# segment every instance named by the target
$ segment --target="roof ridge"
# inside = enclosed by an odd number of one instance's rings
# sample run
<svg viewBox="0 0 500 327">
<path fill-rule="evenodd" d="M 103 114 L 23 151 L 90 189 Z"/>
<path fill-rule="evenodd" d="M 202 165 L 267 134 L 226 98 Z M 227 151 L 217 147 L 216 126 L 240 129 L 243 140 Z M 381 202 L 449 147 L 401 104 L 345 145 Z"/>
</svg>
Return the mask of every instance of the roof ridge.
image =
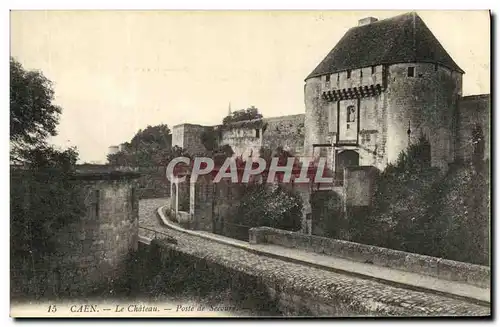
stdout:
<svg viewBox="0 0 500 327">
<path fill-rule="evenodd" d="M 410 62 L 428 62 L 440 64 L 460 73 L 464 73 L 449 54 L 416 11 L 412 11 L 364 25 L 349 28 L 343 36 L 311 73 L 305 79 L 347 70 L 383 64 L 392 64 Z"/>
</svg>

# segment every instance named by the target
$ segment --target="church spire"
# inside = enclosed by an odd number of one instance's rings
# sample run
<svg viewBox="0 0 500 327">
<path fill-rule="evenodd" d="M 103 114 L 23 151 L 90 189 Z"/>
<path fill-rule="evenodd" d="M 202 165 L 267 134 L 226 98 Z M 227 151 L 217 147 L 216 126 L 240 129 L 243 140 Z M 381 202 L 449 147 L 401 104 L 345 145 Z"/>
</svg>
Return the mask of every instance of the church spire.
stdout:
<svg viewBox="0 0 500 327">
<path fill-rule="evenodd" d="M 232 112 L 231 107 L 231 103 L 229 100 L 228 112 L 228 116 L 231 116 Z"/>
</svg>

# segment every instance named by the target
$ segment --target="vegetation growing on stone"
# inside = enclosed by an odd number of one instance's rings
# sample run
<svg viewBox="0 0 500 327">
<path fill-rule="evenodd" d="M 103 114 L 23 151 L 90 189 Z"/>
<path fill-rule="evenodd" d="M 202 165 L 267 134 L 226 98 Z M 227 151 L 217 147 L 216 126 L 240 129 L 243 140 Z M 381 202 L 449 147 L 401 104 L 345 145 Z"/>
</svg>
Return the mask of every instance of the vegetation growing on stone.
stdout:
<svg viewBox="0 0 500 327">
<path fill-rule="evenodd" d="M 72 222 L 82 214 L 81 204 L 83 200 L 68 177 L 74 172 L 78 154 L 75 148 L 60 150 L 48 145 L 47 137 L 57 135 L 56 128 L 62 109 L 53 103 L 54 95 L 52 84 L 41 72 L 25 70 L 15 59 L 10 58 L 10 121 L 11 129 L 10 140 L 11 150 L 10 154 L 11 168 L 10 184 L 11 268 L 18 276 L 24 277 L 24 289 L 31 294 L 38 293 L 38 287 L 45 284 L 37 282 L 37 272 L 46 270 L 50 263 L 43 259 L 55 248 L 53 236 L 57 230 Z"/>
<path fill-rule="evenodd" d="M 326 210 L 336 223 L 332 223 L 325 227 L 325 236 L 347 238 L 351 241 L 455 260 L 485 265 L 489 265 L 489 245 L 488 241 L 489 219 L 489 196 L 488 163 L 482 161 L 482 165 L 462 164 L 454 164 L 444 176 L 437 169 L 430 166 L 430 145 L 424 137 L 410 146 L 407 152 L 401 153 L 397 162 L 387 167 L 380 175 L 377 180 L 372 210 L 349 210 L 345 221 L 340 208 L 334 206 Z M 324 207 L 329 208 L 329 201 L 325 200 Z"/>
<path fill-rule="evenodd" d="M 250 108 L 235 111 L 230 114 L 223 119 L 223 125 L 229 125 L 233 123 L 239 122 L 250 121 L 257 121 L 263 118 L 262 114 L 259 113 L 258 108 L 251 106 Z"/>
</svg>

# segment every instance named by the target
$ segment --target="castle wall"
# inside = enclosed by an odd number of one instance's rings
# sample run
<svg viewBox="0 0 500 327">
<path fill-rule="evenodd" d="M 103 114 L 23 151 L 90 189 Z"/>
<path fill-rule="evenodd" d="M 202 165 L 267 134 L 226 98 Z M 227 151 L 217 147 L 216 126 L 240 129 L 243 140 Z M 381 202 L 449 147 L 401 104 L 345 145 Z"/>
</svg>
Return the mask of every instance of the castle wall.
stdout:
<svg viewBox="0 0 500 327">
<path fill-rule="evenodd" d="M 330 80 L 327 79 L 327 74 L 320 77 L 322 85 L 322 91 L 333 89 L 347 89 L 360 86 L 366 86 L 380 84 L 382 85 L 384 80 L 383 69 L 383 65 L 376 65 L 378 66 L 365 67 L 351 70 L 347 71 L 343 71 L 338 73 L 330 74 Z"/>
<path fill-rule="evenodd" d="M 120 282 L 122 278 L 126 278 L 129 254 L 137 250 L 138 238 L 138 198 L 135 191 L 135 182 L 128 177 L 116 179 L 110 178 L 106 172 L 103 178 L 93 174 L 88 174 L 84 177 L 78 176 L 71 182 L 78 194 L 81 207 L 83 213 L 79 219 L 69 220 L 61 227 L 53 226 L 50 229 L 53 233 L 49 240 L 55 246 L 51 253 L 44 260 L 47 266 L 35 276 L 29 278 L 37 278 L 41 280 L 32 285 L 45 288 L 44 295 L 83 295 L 88 294 L 102 287 L 107 287 L 113 282 Z M 36 217 L 36 208 L 32 208 L 33 214 Z M 14 284 L 18 283 L 17 279 Z"/>
<path fill-rule="evenodd" d="M 349 77 L 347 71 L 331 74 L 329 81 L 326 75 L 319 77 L 308 79 L 305 86 L 306 123 L 305 130 L 305 147 L 304 152 L 308 155 L 313 155 L 312 144 L 334 144 L 337 138 L 342 142 L 360 143 L 360 164 L 384 166 L 385 140 L 383 136 L 386 112 L 384 105 L 386 100 L 383 94 L 359 99 L 349 99 L 337 101 L 326 101 L 321 98 L 322 92 L 334 89 L 349 89 L 355 87 L 375 85 L 384 85 L 384 71 L 382 65 L 366 67 L 349 71 Z M 347 123 L 347 109 L 350 105 L 356 108 L 356 117 L 355 122 Z M 325 147 L 320 150 L 316 150 L 315 155 L 326 156 L 329 161 L 332 157 L 332 149 Z M 369 142 L 360 134 L 370 134 Z M 374 137 L 371 134 L 378 134 Z"/>
<path fill-rule="evenodd" d="M 422 134 L 429 139 L 431 146 L 431 165 L 445 169 L 454 159 L 454 126 L 456 122 L 458 103 L 462 85 L 462 75 L 438 65 L 427 63 L 412 63 L 410 64 L 396 64 L 388 67 L 387 107 L 388 113 L 387 120 L 387 156 L 388 162 L 395 162 L 401 152 L 408 147 L 408 138 L 407 129 L 411 128 L 410 142 L 416 142 Z M 408 67 L 414 67 L 414 77 L 408 77 Z"/>
<path fill-rule="evenodd" d="M 214 210 L 213 206 L 214 198 L 214 185 L 212 182 L 210 177 L 205 176 L 201 176 L 196 183 L 190 183 L 190 212 L 193 223 L 193 229 L 211 232 L 213 231 L 213 214 Z"/>
<path fill-rule="evenodd" d="M 408 147 L 408 127 L 411 131 L 411 142 L 416 142 L 421 135 L 427 136 L 431 144 L 432 165 L 444 168 L 454 160 L 455 146 L 457 138 L 455 131 L 458 121 L 458 103 L 462 90 L 462 75 L 439 65 L 428 63 L 393 64 L 387 67 L 377 66 L 351 70 L 349 78 L 346 71 L 330 75 L 329 80 L 326 75 L 308 79 L 305 86 L 305 103 L 306 107 L 305 126 L 305 154 L 313 155 L 312 144 L 331 144 L 337 140 L 341 143 L 359 143 L 356 149 L 360 156 L 360 165 L 372 165 L 383 170 L 388 163 L 397 161 L 399 154 Z M 386 90 L 373 96 L 333 101 L 329 102 L 321 97 L 323 91 L 346 89 L 371 85 L 387 86 Z M 324 146 L 321 150 L 315 151 L 314 155 L 331 157 L 331 150 Z M 355 110 L 355 120 L 348 122 L 348 109 L 351 105 Z M 408 77 L 408 67 L 414 67 L 414 77 Z"/>
<path fill-rule="evenodd" d="M 327 135 L 329 130 L 328 121 L 327 102 L 321 98 L 321 94 L 323 87 L 323 83 L 321 77 L 317 77 L 306 80 L 304 91 L 305 99 L 305 111 L 304 128 L 305 132 L 304 143 L 304 154 L 307 156 L 327 156 L 326 150 L 317 152 L 313 152 L 313 144 L 323 144 L 328 143 Z"/>
<path fill-rule="evenodd" d="M 99 193 L 97 203 L 87 207 L 87 214 L 79 221 L 68 225 L 63 232 L 58 233 L 57 242 L 61 245 L 55 255 L 65 259 L 60 264 L 62 276 L 61 287 L 72 288 L 77 285 L 81 288 L 87 285 L 95 285 L 108 280 L 117 280 L 126 273 L 126 265 L 129 253 L 137 249 L 138 237 L 138 200 L 134 193 L 133 185 L 130 181 L 124 180 L 110 181 L 100 180 L 86 183 L 82 190 L 86 198 L 91 198 L 97 189 Z M 98 216 L 94 214 L 96 204 L 98 208 Z"/>
<path fill-rule="evenodd" d="M 201 141 L 202 132 L 203 133 L 207 127 L 206 126 L 190 124 L 181 124 L 173 127 L 172 132 L 172 146 L 177 146 L 181 147 L 187 151 L 188 153 L 193 155 L 205 152 L 205 148 Z"/>
<path fill-rule="evenodd" d="M 375 185 L 375 178 L 379 170 L 371 166 L 361 166 L 359 167 L 351 167 L 345 168 L 343 191 L 344 197 L 344 205 L 353 207 L 358 206 L 370 206 Z"/>
<path fill-rule="evenodd" d="M 273 150 L 280 146 L 294 155 L 299 156 L 303 154 L 304 148 L 304 124 L 305 114 L 299 114 L 297 115 L 293 115 L 269 118 L 265 118 L 264 121 L 267 125 L 265 130 L 263 133 L 262 146 L 266 147 Z"/>
<path fill-rule="evenodd" d="M 374 166 L 382 170 L 387 164 L 386 150 L 387 138 L 387 95 L 384 93 L 372 97 L 362 98 L 360 100 L 360 114 L 359 112 L 360 129 L 358 138 L 359 143 L 360 166 Z"/>
<path fill-rule="evenodd" d="M 244 127 L 231 127 L 233 128 L 226 129 L 221 132 L 222 136 L 220 141 L 220 145 L 230 145 L 236 156 L 249 157 L 249 156 L 256 157 L 259 155 L 259 151 L 262 145 L 262 141 L 263 137 L 262 128 Z"/>
<path fill-rule="evenodd" d="M 183 148 L 184 148 L 184 130 L 185 124 L 183 124 L 179 125 L 173 126 L 172 131 L 172 147 L 177 146 Z"/>
<path fill-rule="evenodd" d="M 464 160 L 471 160 L 473 151 L 472 136 L 472 132 L 476 124 L 481 127 L 485 140 L 485 148 L 484 159 L 488 159 L 490 150 L 490 137 L 491 111 L 490 94 L 484 94 L 482 95 L 466 96 L 461 99 L 459 106 L 458 140 L 457 143 L 457 158 Z"/>
</svg>

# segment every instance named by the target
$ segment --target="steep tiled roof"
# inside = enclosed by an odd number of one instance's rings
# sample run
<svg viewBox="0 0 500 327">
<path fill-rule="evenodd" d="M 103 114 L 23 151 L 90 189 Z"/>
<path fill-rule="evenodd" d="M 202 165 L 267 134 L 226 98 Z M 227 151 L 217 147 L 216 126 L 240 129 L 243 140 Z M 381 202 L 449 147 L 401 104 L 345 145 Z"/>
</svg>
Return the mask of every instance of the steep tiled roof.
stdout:
<svg viewBox="0 0 500 327">
<path fill-rule="evenodd" d="M 375 65 L 411 62 L 424 62 L 437 63 L 459 72 L 465 72 L 457 65 L 422 20 L 416 13 L 408 13 L 366 25 L 350 28 L 325 58 L 306 79 L 326 74 Z"/>
</svg>

